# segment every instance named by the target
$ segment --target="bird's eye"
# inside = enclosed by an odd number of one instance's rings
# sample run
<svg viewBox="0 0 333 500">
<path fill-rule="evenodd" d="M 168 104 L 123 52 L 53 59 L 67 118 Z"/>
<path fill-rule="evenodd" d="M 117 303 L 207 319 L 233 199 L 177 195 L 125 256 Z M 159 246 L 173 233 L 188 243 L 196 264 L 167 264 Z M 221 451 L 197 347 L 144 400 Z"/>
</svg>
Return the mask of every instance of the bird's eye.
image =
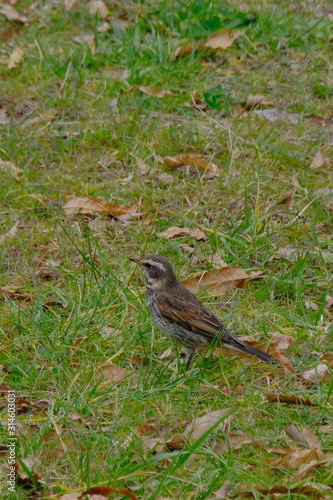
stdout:
<svg viewBox="0 0 333 500">
<path fill-rule="evenodd" d="M 146 262 L 146 267 L 149 268 L 153 267 L 150 265 L 152 264 L 147 263 Z"/>
</svg>

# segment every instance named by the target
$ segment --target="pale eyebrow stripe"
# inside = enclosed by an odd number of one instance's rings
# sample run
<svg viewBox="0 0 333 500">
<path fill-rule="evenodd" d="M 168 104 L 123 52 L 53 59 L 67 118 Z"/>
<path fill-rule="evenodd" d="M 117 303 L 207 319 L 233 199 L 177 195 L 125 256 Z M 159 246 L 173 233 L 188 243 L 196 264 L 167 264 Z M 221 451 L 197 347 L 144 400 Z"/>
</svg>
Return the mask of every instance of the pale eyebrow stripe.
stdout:
<svg viewBox="0 0 333 500">
<path fill-rule="evenodd" d="M 149 260 L 145 261 L 145 262 L 153 266 L 157 267 L 161 270 L 164 270 L 164 265 L 162 263 L 154 261 L 155 260 Z"/>
</svg>

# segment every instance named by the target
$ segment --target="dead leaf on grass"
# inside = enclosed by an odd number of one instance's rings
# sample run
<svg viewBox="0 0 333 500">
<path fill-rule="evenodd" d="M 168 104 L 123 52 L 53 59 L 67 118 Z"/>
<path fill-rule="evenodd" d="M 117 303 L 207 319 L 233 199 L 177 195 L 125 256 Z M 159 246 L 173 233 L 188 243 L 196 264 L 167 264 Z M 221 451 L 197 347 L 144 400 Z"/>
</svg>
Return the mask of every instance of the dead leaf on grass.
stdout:
<svg viewBox="0 0 333 500">
<path fill-rule="evenodd" d="M 14 49 L 15 50 L 11 53 L 10 58 L 7 66 L 9 70 L 10 69 L 16 68 L 19 66 L 23 59 L 24 55 L 24 51 L 22 47 L 19 46 Z"/>
<path fill-rule="evenodd" d="M 74 412 L 73 412 L 68 415 L 69 419 L 71 419 L 71 420 L 79 423 L 83 423 L 81 422 L 83 421 L 81 416 L 78 413 Z"/>
<path fill-rule="evenodd" d="M 166 239 L 170 239 L 175 237 L 176 236 L 182 236 L 187 235 L 191 237 L 193 237 L 199 241 L 201 240 L 205 240 L 206 239 L 206 235 L 200 230 L 195 229 L 195 230 L 185 227 L 181 228 L 179 227 L 174 226 L 170 227 L 164 231 L 158 234 L 158 236 Z"/>
<path fill-rule="evenodd" d="M 66 203 L 63 208 L 67 216 L 72 216 L 77 213 L 86 215 L 90 215 L 94 213 L 98 213 L 108 215 L 113 215 L 115 216 L 123 214 L 130 214 L 136 210 L 137 206 L 123 206 L 110 203 L 104 200 L 86 197 L 84 198 L 75 198 Z"/>
<path fill-rule="evenodd" d="M 230 480 L 226 480 L 222 486 L 217 490 L 216 491 L 211 493 L 211 495 L 206 499 L 209 500 L 217 500 L 222 499 L 229 498 L 228 491 L 229 486 L 231 481 Z"/>
<path fill-rule="evenodd" d="M 218 454 L 222 454 L 229 451 L 229 449 L 237 450 L 242 448 L 246 444 L 252 443 L 252 439 L 244 433 L 236 434 L 228 433 L 225 437 L 223 441 L 217 443 L 214 447 L 214 452 Z"/>
<path fill-rule="evenodd" d="M 322 362 L 326 362 L 327 363 L 329 367 L 333 369 L 333 354 L 325 353 L 320 357 L 320 361 Z"/>
<path fill-rule="evenodd" d="M 205 272 L 195 277 L 182 281 L 182 284 L 188 288 L 191 292 L 196 294 L 201 291 L 203 287 L 208 295 L 224 295 L 228 286 L 245 289 L 247 286 L 250 279 L 257 275 L 248 275 L 245 271 L 240 268 L 230 266 L 219 269 Z"/>
<path fill-rule="evenodd" d="M 11 241 L 13 239 L 17 236 L 19 224 L 20 224 L 20 221 L 17 221 L 11 229 L 6 233 L 0 236 L 0 244 Z"/>
<path fill-rule="evenodd" d="M 292 191 L 288 191 L 290 192 L 287 192 L 285 197 L 279 202 L 279 205 L 283 205 L 288 208 L 292 208 L 294 204 L 294 201 L 291 195 L 292 195 Z"/>
<path fill-rule="evenodd" d="M 59 500 L 76 500 L 78 499 L 77 495 L 76 495 L 72 493 L 67 493 L 62 496 L 61 496 Z"/>
<path fill-rule="evenodd" d="M 10 119 L 9 112 L 6 110 L 2 109 L 1 111 L 0 109 L 0 125 L 5 125 L 9 124 L 11 120 Z"/>
<path fill-rule="evenodd" d="M 307 310 L 312 309 L 313 311 L 317 311 L 319 307 L 318 306 L 317 304 L 312 301 L 306 301 L 305 304 L 305 306 Z"/>
<path fill-rule="evenodd" d="M 123 380 L 126 374 L 127 370 L 124 368 L 119 367 L 115 365 L 104 365 L 103 367 L 102 365 L 103 372 L 105 379 L 109 382 L 115 382 L 115 383 L 119 382 Z"/>
<path fill-rule="evenodd" d="M 329 370 L 328 366 L 324 363 L 320 363 L 314 368 L 310 370 L 304 372 L 299 374 L 301 377 L 308 382 L 315 384 L 323 380 L 328 375 L 329 371 Z"/>
<path fill-rule="evenodd" d="M 222 420 L 218 428 L 225 430 L 225 428 L 229 426 L 232 416 L 227 417 L 229 418 L 223 418 L 230 412 L 230 408 L 224 408 L 219 410 L 207 413 L 201 417 L 195 418 L 191 423 L 186 426 L 185 433 L 186 436 L 190 436 L 193 440 L 197 440 L 215 424 L 220 420 Z"/>
<path fill-rule="evenodd" d="M 208 106 L 206 102 L 196 95 L 195 91 L 194 93 L 191 94 L 191 99 L 188 101 L 184 103 L 184 106 L 192 108 L 196 110 L 201 111 L 205 110 Z"/>
<path fill-rule="evenodd" d="M 324 167 L 324 166 L 329 167 L 331 162 L 329 158 L 325 156 L 323 152 L 320 150 L 319 150 L 314 157 L 310 166 L 311 169 L 315 169 L 319 168 Z"/>
<path fill-rule="evenodd" d="M 135 91 L 139 91 L 147 95 L 152 96 L 159 98 L 163 98 L 166 95 L 172 95 L 172 92 L 168 90 L 160 89 L 162 88 L 157 88 L 141 86 L 132 86 L 127 92 Z"/>
<path fill-rule="evenodd" d="M 191 54 L 192 52 L 196 52 L 204 49 L 205 45 L 201 43 L 189 42 L 187 44 L 179 47 L 176 50 L 173 57 L 175 59 L 180 56 L 183 55 Z"/>
<path fill-rule="evenodd" d="M 257 114 L 260 118 L 264 118 L 268 120 L 273 122 L 280 121 L 288 121 L 295 125 L 298 123 L 298 116 L 294 114 L 287 113 L 286 111 L 277 109 L 278 108 L 271 108 L 273 109 L 258 110 L 254 110 L 253 113 Z"/>
<path fill-rule="evenodd" d="M 90 48 L 92 56 L 96 54 L 95 35 L 92 33 L 89 34 L 87 34 L 80 36 L 80 35 L 73 37 L 72 38 L 72 39 L 75 43 L 82 44 L 83 42 L 87 44 Z"/>
<path fill-rule="evenodd" d="M 271 336 L 274 340 L 274 346 L 275 350 L 281 353 L 285 351 L 294 344 L 295 340 L 290 336 L 282 334 L 279 332 L 274 332 L 270 334 Z"/>
<path fill-rule="evenodd" d="M 314 460 L 318 460 L 318 455 L 316 449 L 306 449 L 298 450 L 300 449 L 280 448 L 271 448 L 266 450 L 267 452 L 279 456 L 275 457 L 269 457 L 264 459 L 264 463 L 271 466 L 276 467 L 281 467 L 291 469 L 297 469 L 301 467 L 301 466 Z"/>
<path fill-rule="evenodd" d="M 22 24 L 24 24 L 28 23 L 28 18 L 24 15 L 20 13 L 11 5 L 7 3 L 3 4 L 0 4 L 0 14 L 2 14 L 10 21 L 12 20 L 18 22 Z"/>
<path fill-rule="evenodd" d="M 296 442 L 305 446 L 309 445 L 308 444 L 305 438 L 299 431 L 295 424 L 291 423 L 290 423 L 285 427 L 285 431 L 287 435 L 292 441 Z"/>
<path fill-rule="evenodd" d="M 21 293 L 21 292 L 17 290 L 4 287 L 0 289 L 0 299 L 1 301 L 1 296 L 8 298 L 7 299 L 23 301 L 24 302 L 32 302 L 35 300 L 35 296 L 33 294 L 29 293 Z"/>
<path fill-rule="evenodd" d="M 330 495 L 326 496 L 325 491 L 332 491 L 328 485 L 314 484 L 304 484 L 291 487 L 282 485 L 278 486 L 274 486 L 268 489 L 258 484 L 240 484 L 235 491 L 236 498 L 256 499 L 258 494 L 263 498 L 270 498 L 271 500 L 275 500 L 285 495 L 289 496 L 290 494 L 296 498 L 299 496 L 306 497 L 317 500 L 328 500 Z M 249 490 L 254 490 L 258 493 L 256 494 Z"/>
<path fill-rule="evenodd" d="M 97 13 L 98 18 L 104 20 L 109 20 L 110 18 L 110 14 L 108 9 L 104 2 L 101 0 L 92 0 L 89 4 L 89 13 L 93 15 Z"/>
<path fill-rule="evenodd" d="M 225 49 L 232 45 L 237 38 L 242 35 L 242 32 L 238 30 L 229 31 L 227 28 L 222 28 L 215 33 L 210 35 L 205 43 L 205 47 L 212 49 Z"/>
<path fill-rule="evenodd" d="M 16 182 L 20 182 L 20 180 L 18 174 L 22 172 L 23 172 L 23 170 L 16 166 L 13 162 L 9 161 L 4 161 L 0 159 L 0 169 L 5 170 L 5 169 L 9 169 L 13 178 Z"/>
<path fill-rule="evenodd" d="M 90 495 L 90 499 L 91 497 L 96 495 L 104 497 L 108 496 L 111 493 L 117 493 L 117 495 L 125 496 L 131 499 L 132 500 L 138 500 L 137 496 L 133 493 L 128 490 L 124 490 L 124 489 L 121 490 L 105 486 L 95 486 L 97 487 L 92 487 L 88 490 L 84 491 L 78 498 L 78 500 L 82 500 L 84 496 L 89 495 Z"/>
<path fill-rule="evenodd" d="M 268 353 L 274 357 L 277 361 L 284 366 L 287 375 L 289 375 L 294 372 L 294 368 L 290 360 L 280 352 L 276 350 L 271 346 L 270 346 L 268 350 Z"/>
<path fill-rule="evenodd" d="M 266 397 L 268 401 L 272 403 L 277 402 L 291 404 L 301 404 L 307 406 L 319 406 L 315 403 L 314 403 L 308 399 L 299 398 L 298 396 L 294 395 L 288 395 L 275 393 L 272 391 L 267 391 L 266 393 Z"/>
<path fill-rule="evenodd" d="M 245 106 L 246 110 L 252 109 L 259 106 L 274 106 L 273 102 L 269 101 L 266 101 L 265 97 L 261 95 L 252 95 L 250 94 L 247 99 Z"/>
<path fill-rule="evenodd" d="M 179 154 L 174 157 L 168 156 L 163 158 L 165 164 L 173 168 L 179 168 L 183 166 L 188 166 L 199 169 L 211 172 L 214 176 L 219 177 L 219 171 L 217 165 L 211 162 L 206 160 L 199 155 L 191 154 L 188 155 L 184 154 Z"/>
</svg>

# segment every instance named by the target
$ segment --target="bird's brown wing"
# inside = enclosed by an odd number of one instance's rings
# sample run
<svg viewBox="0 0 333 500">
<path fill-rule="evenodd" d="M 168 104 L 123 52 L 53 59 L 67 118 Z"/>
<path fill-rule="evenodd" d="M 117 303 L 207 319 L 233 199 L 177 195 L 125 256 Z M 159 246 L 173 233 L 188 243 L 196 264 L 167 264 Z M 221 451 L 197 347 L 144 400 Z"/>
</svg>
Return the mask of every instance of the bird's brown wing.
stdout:
<svg viewBox="0 0 333 500">
<path fill-rule="evenodd" d="M 214 314 L 205 307 L 198 299 L 195 301 L 189 301 L 183 300 L 174 296 L 172 298 L 166 293 L 160 292 L 157 297 L 157 304 L 162 316 L 169 320 L 171 320 L 177 324 L 190 331 L 210 337 L 213 339 L 223 328 L 223 324 L 216 318 Z"/>
</svg>

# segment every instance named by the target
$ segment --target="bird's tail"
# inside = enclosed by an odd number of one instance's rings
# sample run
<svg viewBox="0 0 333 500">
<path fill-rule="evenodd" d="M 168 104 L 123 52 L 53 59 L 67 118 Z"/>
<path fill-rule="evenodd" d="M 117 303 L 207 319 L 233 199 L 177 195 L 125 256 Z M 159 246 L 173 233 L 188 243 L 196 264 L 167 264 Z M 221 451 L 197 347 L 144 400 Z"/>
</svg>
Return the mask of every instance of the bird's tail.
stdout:
<svg viewBox="0 0 333 500">
<path fill-rule="evenodd" d="M 235 350 L 241 352 L 245 354 L 251 355 L 258 358 L 267 363 L 272 363 L 276 361 L 274 357 L 269 354 L 262 351 L 252 346 L 240 341 L 239 343 L 234 342 L 229 344 L 225 341 L 223 341 L 223 346 L 227 348 Z"/>
</svg>

